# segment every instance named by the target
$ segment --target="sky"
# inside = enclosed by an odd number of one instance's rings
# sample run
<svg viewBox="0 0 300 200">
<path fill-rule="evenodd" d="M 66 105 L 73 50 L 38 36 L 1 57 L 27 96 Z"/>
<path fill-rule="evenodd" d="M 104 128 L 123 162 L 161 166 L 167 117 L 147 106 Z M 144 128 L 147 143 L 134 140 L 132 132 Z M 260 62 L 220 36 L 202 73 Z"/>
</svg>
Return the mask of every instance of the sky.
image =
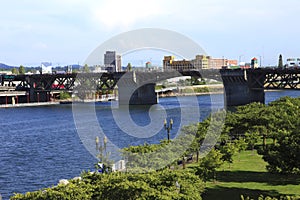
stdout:
<svg viewBox="0 0 300 200">
<path fill-rule="evenodd" d="M 249 62 L 254 57 L 260 58 L 263 66 L 277 65 L 279 54 L 282 54 L 284 60 L 289 57 L 300 57 L 300 38 L 299 14 L 300 0 L 294 0 L 193 0 L 125 0 L 42 0 L 1 0 L 0 25 L 0 63 L 17 66 L 21 65 L 30 66 L 39 66 L 41 62 L 50 62 L 54 65 L 83 64 L 88 55 L 102 43 L 121 33 L 142 28 L 155 28 L 171 30 L 187 36 L 201 46 L 207 54 L 215 58 L 226 58 Z M 160 57 L 138 58 L 134 62 L 159 61 Z"/>
</svg>

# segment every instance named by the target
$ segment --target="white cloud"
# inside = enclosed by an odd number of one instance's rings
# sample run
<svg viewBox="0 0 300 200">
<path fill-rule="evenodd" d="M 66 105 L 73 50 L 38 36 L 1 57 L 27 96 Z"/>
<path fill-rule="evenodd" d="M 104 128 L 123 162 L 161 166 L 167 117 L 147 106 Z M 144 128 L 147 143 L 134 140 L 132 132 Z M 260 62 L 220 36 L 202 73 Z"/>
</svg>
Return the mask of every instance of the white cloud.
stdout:
<svg viewBox="0 0 300 200">
<path fill-rule="evenodd" d="M 135 25 L 135 23 L 152 17 L 156 17 L 165 14 L 169 11 L 163 10 L 162 4 L 163 5 L 162 1 L 156 0 L 149 1 L 141 0 L 129 0 L 125 1 L 113 0 L 108 0 L 110 1 L 105 1 L 101 4 L 96 6 L 92 8 L 92 13 L 96 20 L 106 27 L 110 29 L 115 28 L 128 28 L 131 26 Z"/>
<path fill-rule="evenodd" d="M 31 62 L 40 54 L 48 54 L 54 58 L 63 59 L 69 55 L 68 60 L 77 60 L 93 48 L 113 35 L 118 34 L 122 31 L 141 28 L 160 28 L 173 30 L 191 37 L 194 41 L 201 41 L 214 54 L 222 55 L 226 52 L 231 52 L 233 56 L 240 55 L 242 50 L 253 51 L 264 45 L 266 54 L 272 49 L 284 49 L 288 46 L 291 52 L 300 52 L 297 45 L 299 32 L 297 12 L 300 5 L 300 0 L 243 0 L 239 1 L 233 0 L 190 0 L 186 1 L 180 0 L 92 0 L 48 0 L 44 1 L 28 0 L 22 1 L 16 0 L 2 1 L 0 17 L 0 43 L 3 49 L 0 53 L 7 59 L 16 60 L 18 56 L 25 55 L 24 58 L 20 58 L 20 63 L 27 60 Z M 31 47 L 33 51 L 26 51 L 27 47 Z M 17 57 L 15 51 L 20 51 Z M 285 41 L 280 43 L 276 41 Z"/>
<path fill-rule="evenodd" d="M 39 50 L 43 50 L 48 48 L 48 45 L 42 42 L 37 42 L 39 43 L 35 43 L 33 46 L 33 48 Z"/>
</svg>

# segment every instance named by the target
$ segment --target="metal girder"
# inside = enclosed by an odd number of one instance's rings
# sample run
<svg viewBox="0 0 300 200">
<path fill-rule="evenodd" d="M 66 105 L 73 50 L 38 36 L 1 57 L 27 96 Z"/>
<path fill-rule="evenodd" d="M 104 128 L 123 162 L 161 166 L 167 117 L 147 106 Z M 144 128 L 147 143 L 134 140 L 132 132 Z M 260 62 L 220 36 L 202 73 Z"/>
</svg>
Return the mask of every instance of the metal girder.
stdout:
<svg viewBox="0 0 300 200">
<path fill-rule="evenodd" d="M 298 69 L 286 69 L 284 70 L 278 70 L 270 71 L 266 74 L 266 78 L 264 84 L 265 88 L 268 89 L 300 89 L 300 70 Z"/>
<path fill-rule="evenodd" d="M 254 89 L 300 89 L 300 69 L 258 68 L 260 69 L 236 70 L 225 69 L 219 70 L 214 70 L 210 69 L 204 70 L 197 70 L 173 72 L 172 71 L 160 72 L 136 72 L 136 80 L 141 83 L 154 83 L 163 80 L 180 76 L 191 76 L 205 78 L 209 78 L 219 80 L 223 80 L 225 85 L 226 83 L 248 84 L 249 88 Z M 114 73 L 88 73 L 66 74 L 46 74 L 24 75 L 1 76 L 3 85 L 8 84 L 15 85 L 17 82 L 16 90 L 30 90 L 28 89 L 53 91 L 54 90 L 64 90 L 71 91 L 80 89 L 84 91 L 96 91 L 113 90 L 121 78 L 127 72 L 116 72 Z"/>
</svg>

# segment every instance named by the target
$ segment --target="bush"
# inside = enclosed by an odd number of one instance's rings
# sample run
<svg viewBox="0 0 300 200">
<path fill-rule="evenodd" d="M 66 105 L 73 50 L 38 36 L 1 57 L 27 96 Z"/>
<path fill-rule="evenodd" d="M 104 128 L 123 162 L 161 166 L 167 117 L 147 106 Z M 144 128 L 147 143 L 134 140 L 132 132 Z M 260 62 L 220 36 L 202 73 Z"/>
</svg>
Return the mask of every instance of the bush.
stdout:
<svg viewBox="0 0 300 200">
<path fill-rule="evenodd" d="M 165 171 L 153 172 L 144 174 L 128 173 L 113 173 L 109 174 L 87 173 L 82 173 L 82 181 L 72 181 L 66 185 L 61 185 L 46 189 L 34 192 L 29 192 L 25 194 L 17 194 L 10 199 L 14 200 L 26 200 L 37 199 L 41 200 L 52 199 L 70 200 L 83 199 L 87 200 L 92 199 L 122 200 L 139 199 L 192 199 L 199 200 L 204 189 L 203 183 L 197 176 L 190 172 L 186 171 L 164 170 Z"/>
<path fill-rule="evenodd" d="M 60 100 L 70 99 L 71 97 L 71 95 L 69 93 L 65 92 L 61 92 L 60 95 Z"/>
</svg>

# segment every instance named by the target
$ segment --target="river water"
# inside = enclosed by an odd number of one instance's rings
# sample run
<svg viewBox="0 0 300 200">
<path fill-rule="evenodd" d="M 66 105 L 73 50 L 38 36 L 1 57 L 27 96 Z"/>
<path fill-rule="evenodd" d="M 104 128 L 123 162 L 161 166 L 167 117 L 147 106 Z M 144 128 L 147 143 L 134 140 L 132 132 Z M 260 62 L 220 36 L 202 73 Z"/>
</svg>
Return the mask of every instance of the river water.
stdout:
<svg viewBox="0 0 300 200">
<path fill-rule="evenodd" d="M 94 165 L 97 161 L 95 157 L 91 155 L 85 147 L 78 134 L 75 124 L 71 105 L 60 105 L 54 106 L 0 109 L 0 193 L 3 199 L 7 199 L 15 193 L 23 193 L 27 191 L 32 191 L 57 184 L 60 179 L 69 179 L 79 175 L 84 170 L 94 170 Z M 112 108 L 110 102 L 104 103 L 96 103 L 95 108 L 96 114 L 99 124 L 109 139 L 115 142 L 120 149 L 129 145 L 136 145 L 146 143 L 156 143 L 160 140 L 166 138 L 166 132 L 161 124 L 161 128 L 156 134 L 149 137 L 142 137 L 138 138 L 122 134 L 122 138 L 118 133 L 122 132 L 114 121 L 112 110 L 117 108 Z M 181 97 L 180 101 L 175 97 L 161 98 L 158 106 L 165 109 L 168 119 L 172 118 L 174 121 L 174 131 L 171 131 L 171 138 L 175 137 L 177 131 L 181 125 L 175 122 L 180 121 L 180 102 L 184 102 L 188 106 L 190 101 L 194 101 L 193 97 Z M 199 120 L 206 118 L 210 113 L 212 109 L 216 109 L 223 108 L 223 94 L 215 95 L 206 95 L 197 97 L 200 114 Z M 139 106 L 137 107 L 130 107 L 130 114 L 133 121 L 139 126 L 145 126 L 150 123 L 149 108 Z M 300 96 L 300 91 L 285 91 L 266 92 L 266 103 L 273 101 L 283 96 L 287 96 L 296 97 Z"/>
</svg>

